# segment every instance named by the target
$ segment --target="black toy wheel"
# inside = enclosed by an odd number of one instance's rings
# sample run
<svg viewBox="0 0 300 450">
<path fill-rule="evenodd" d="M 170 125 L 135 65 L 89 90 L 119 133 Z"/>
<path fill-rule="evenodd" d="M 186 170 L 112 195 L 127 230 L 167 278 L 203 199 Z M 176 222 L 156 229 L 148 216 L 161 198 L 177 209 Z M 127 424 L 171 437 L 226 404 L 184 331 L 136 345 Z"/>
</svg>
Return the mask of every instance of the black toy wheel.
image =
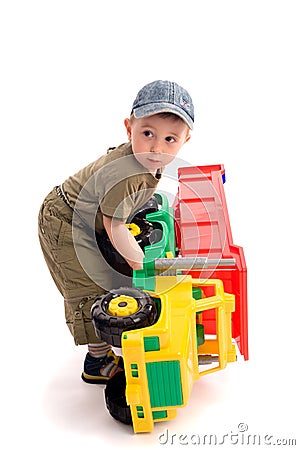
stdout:
<svg viewBox="0 0 300 450">
<path fill-rule="evenodd" d="M 154 230 L 153 226 L 150 222 L 143 218 L 138 217 L 134 217 L 131 223 L 127 224 L 129 229 L 133 226 L 138 230 L 136 233 L 135 238 L 137 242 L 142 249 L 146 246 L 150 245 L 152 242 L 152 234 Z"/>
<path fill-rule="evenodd" d="M 112 377 L 107 383 L 105 390 L 105 395 L 106 405 L 108 410 L 112 417 L 121 422 L 127 424 L 132 424 L 132 418 L 130 408 L 126 402 L 125 389 L 126 391 L 126 381 L 125 372 L 121 371 Z"/>
<path fill-rule="evenodd" d="M 132 277 L 132 269 L 122 255 L 118 253 L 112 244 L 105 230 L 101 234 L 97 234 L 96 237 L 98 246 L 104 258 L 113 269 L 122 274 L 127 276 Z M 145 246 L 152 244 L 154 241 L 155 231 L 153 226 L 150 222 L 143 218 L 134 217 L 131 222 L 126 225 L 130 231 L 134 236 L 136 241 L 143 250 Z"/>
<path fill-rule="evenodd" d="M 149 294 L 139 289 L 122 287 L 122 288 L 112 290 L 96 299 L 92 307 L 92 318 L 96 334 L 98 338 L 107 342 L 115 347 L 121 347 L 121 338 L 123 332 L 135 329 L 142 328 L 153 325 L 157 318 L 157 313 L 156 304 Z"/>
<path fill-rule="evenodd" d="M 135 218 L 146 218 L 146 214 L 152 213 L 158 211 L 159 207 L 157 200 L 155 196 L 153 196 L 143 205 L 130 216 L 129 215 L 128 222 L 135 222 Z"/>
</svg>

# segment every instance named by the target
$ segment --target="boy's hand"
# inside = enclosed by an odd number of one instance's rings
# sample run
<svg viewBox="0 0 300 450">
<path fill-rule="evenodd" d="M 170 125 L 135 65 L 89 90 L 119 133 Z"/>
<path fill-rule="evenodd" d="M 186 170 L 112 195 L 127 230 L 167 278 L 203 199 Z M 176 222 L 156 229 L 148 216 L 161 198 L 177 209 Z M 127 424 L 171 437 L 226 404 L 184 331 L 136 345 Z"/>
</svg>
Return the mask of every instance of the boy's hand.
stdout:
<svg viewBox="0 0 300 450">
<path fill-rule="evenodd" d="M 118 252 L 122 255 L 133 270 L 141 270 L 143 266 L 144 253 L 135 239 L 126 226 L 125 222 L 120 221 L 107 216 L 103 216 L 103 221 L 104 227 L 107 233 L 112 244 Z"/>
</svg>

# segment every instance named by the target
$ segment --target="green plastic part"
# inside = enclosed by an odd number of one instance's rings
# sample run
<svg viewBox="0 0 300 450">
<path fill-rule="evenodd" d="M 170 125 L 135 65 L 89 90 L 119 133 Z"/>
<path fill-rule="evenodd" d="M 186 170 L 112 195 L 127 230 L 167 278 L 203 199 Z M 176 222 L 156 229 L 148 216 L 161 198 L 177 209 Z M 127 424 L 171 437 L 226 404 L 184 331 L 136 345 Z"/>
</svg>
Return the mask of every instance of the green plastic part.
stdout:
<svg viewBox="0 0 300 450">
<path fill-rule="evenodd" d="M 146 367 L 151 407 L 159 407 L 178 406 L 183 404 L 183 400 L 180 371 L 180 365 L 179 361 L 176 360 L 172 361 L 167 361 L 146 363 Z"/>
<path fill-rule="evenodd" d="M 132 283 L 134 287 L 144 290 L 153 291 L 155 290 L 155 271 L 154 262 L 156 258 L 161 258 L 166 257 L 167 252 L 171 252 L 175 256 L 176 249 L 174 219 L 174 211 L 169 206 L 168 200 L 165 194 L 159 193 L 154 193 L 160 207 L 158 211 L 146 215 L 146 219 L 153 224 L 154 228 L 159 228 L 162 232 L 162 238 L 157 242 L 144 248 L 144 253 L 143 270 L 133 271 L 133 279 Z"/>
<path fill-rule="evenodd" d="M 144 348 L 145 352 L 152 351 L 156 351 L 160 350 L 160 345 L 159 338 L 158 336 L 155 336 L 151 337 L 144 337 Z"/>
<path fill-rule="evenodd" d="M 198 287 L 193 287 L 192 290 L 192 295 L 195 300 L 199 300 L 202 299 L 203 295 L 202 289 Z"/>
<path fill-rule="evenodd" d="M 196 324 L 196 329 L 197 341 L 197 345 L 199 346 L 203 344 L 204 344 L 205 340 L 204 331 L 204 325 L 202 324 Z"/>
<path fill-rule="evenodd" d="M 152 416 L 154 420 L 156 419 L 160 419 L 167 418 L 167 411 L 165 410 L 161 410 L 163 411 L 154 411 L 152 412 Z"/>
<path fill-rule="evenodd" d="M 141 406 L 137 406 L 136 409 L 138 418 L 144 418 L 144 414 L 143 407 Z"/>
<path fill-rule="evenodd" d="M 139 376 L 138 371 L 138 365 L 136 364 L 131 364 L 131 373 L 132 377 L 137 377 Z"/>
</svg>

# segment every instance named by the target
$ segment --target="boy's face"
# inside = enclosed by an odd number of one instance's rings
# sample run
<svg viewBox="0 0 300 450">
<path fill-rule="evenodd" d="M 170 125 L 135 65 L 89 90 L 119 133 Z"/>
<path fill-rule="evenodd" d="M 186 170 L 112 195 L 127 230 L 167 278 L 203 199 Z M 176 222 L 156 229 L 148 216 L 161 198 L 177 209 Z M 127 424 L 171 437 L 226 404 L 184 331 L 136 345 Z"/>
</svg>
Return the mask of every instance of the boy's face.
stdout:
<svg viewBox="0 0 300 450">
<path fill-rule="evenodd" d="M 124 120 L 128 138 L 131 141 L 133 153 L 138 161 L 153 174 L 158 169 L 170 163 L 177 154 L 182 146 L 190 139 L 189 128 L 182 120 L 175 120 L 171 117 L 167 117 L 163 118 L 158 115 L 154 115 L 139 119 L 133 118 Z"/>
</svg>

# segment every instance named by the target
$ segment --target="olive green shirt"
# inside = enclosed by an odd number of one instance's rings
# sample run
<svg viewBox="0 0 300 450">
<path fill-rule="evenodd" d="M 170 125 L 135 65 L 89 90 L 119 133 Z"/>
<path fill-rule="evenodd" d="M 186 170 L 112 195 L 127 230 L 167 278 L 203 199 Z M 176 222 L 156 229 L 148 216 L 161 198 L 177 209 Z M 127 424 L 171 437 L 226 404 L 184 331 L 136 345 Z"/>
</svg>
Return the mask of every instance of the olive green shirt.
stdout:
<svg viewBox="0 0 300 450">
<path fill-rule="evenodd" d="M 133 154 L 131 143 L 125 143 L 113 149 L 110 149 L 107 154 L 102 156 L 66 180 L 62 186 L 64 193 L 73 209 L 86 225 L 98 232 L 103 231 L 103 215 L 115 218 L 124 221 L 136 210 L 148 201 L 153 195 L 158 183 L 159 179 L 154 176 L 150 173 L 138 162 Z"/>
</svg>

